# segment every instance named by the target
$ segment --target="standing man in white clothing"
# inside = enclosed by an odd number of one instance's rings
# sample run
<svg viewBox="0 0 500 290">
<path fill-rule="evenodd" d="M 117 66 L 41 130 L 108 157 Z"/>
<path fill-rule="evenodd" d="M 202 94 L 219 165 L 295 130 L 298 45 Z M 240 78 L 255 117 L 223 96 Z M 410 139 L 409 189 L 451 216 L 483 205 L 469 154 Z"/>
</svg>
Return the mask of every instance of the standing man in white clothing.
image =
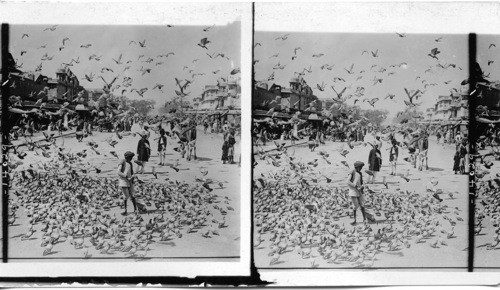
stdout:
<svg viewBox="0 0 500 290">
<path fill-rule="evenodd" d="M 133 167 L 131 161 L 135 154 L 129 151 L 124 154 L 125 158 L 121 162 L 118 168 L 118 172 L 119 180 L 118 185 L 121 189 L 124 195 L 124 211 L 121 215 L 127 215 L 127 200 L 130 198 L 133 204 L 134 213 L 137 209 L 136 201 L 133 195 L 134 193 L 134 189 L 133 182 L 135 177 L 133 171 Z"/>
<path fill-rule="evenodd" d="M 363 223 L 365 220 L 365 216 L 363 191 L 364 187 L 363 181 L 363 177 L 361 171 L 361 170 L 364 165 L 364 163 L 360 161 L 356 161 L 354 164 L 354 169 L 349 176 L 348 181 L 347 179 L 347 184 L 349 188 L 349 196 L 350 196 L 354 206 L 353 213 L 353 217 L 354 221 L 350 224 L 355 226 L 356 222 L 356 212 L 358 207 L 360 207 L 363 218 Z"/>
</svg>

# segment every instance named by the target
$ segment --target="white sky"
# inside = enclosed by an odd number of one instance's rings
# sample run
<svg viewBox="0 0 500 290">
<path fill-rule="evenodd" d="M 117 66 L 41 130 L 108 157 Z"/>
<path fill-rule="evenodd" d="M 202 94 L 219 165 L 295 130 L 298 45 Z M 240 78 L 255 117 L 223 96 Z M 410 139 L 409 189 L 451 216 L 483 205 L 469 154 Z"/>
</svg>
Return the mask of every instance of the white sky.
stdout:
<svg viewBox="0 0 500 290">
<path fill-rule="evenodd" d="M 166 21 L 175 26 L 169 28 L 165 25 L 58 25 L 54 31 L 44 30 L 52 25 L 11 25 L 10 51 L 24 71 L 33 71 L 42 62 L 42 74 L 55 78 L 55 71 L 64 64 L 79 57 L 81 63 L 68 67 L 76 74 L 84 88 L 101 88 L 105 84 L 98 76 L 102 75 L 108 83 L 116 76 L 120 76 L 116 84 L 130 76 L 133 80 L 132 86 L 123 94 L 130 99 L 141 99 L 138 93 L 130 92 L 131 88 L 141 89 L 148 88 L 143 98 L 156 100 L 156 109 L 175 96 L 174 90 L 178 90 L 174 77 L 183 81 L 187 79 L 193 82 L 186 91 L 190 93 L 186 100 L 191 100 L 195 97 L 200 97 L 204 86 L 210 84 L 215 84 L 220 77 L 227 78 L 233 68 L 240 67 L 241 57 L 241 25 L 237 9 L 230 5 L 223 9 L 217 5 L 220 10 L 207 10 L 204 15 L 212 13 L 214 22 L 210 21 L 209 17 L 205 17 L 205 25 L 189 26 Z M 208 50 L 197 45 L 205 36 L 211 43 L 207 44 Z M 84 76 L 92 73 L 96 76 L 93 82 L 88 82 Z M 101 61 L 89 60 L 91 54 L 102 56 Z M 207 54 L 223 53 L 225 57 L 210 58 Z M 60 52 L 62 41 L 66 36 L 71 38 Z M 141 74 L 140 68 L 151 68 L 151 73 Z M 45 53 L 54 59 L 44 61 L 40 60 Z M 152 88 L 158 83 L 164 85 L 162 91 Z M 116 64 L 113 59 L 118 59 L 121 53 L 123 64 Z M 166 59 L 157 55 L 175 52 Z M 114 72 L 100 71 L 103 67 L 111 68 Z M 221 24 L 204 31 L 203 29 L 216 23 Z M 146 40 L 145 47 L 139 47 L 138 42 Z M 85 44 L 93 44 L 88 48 L 79 47 Z M 119 88 L 115 93 L 119 95 L 123 88 Z M 196 73 L 203 73 L 204 75 L 192 77 Z M 154 60 L 149 63 L 144 62 L 149 58 Z M 28 51 L 21 57 L 22 50 Z M 138 61 L 140 54 L 145 56 Z M 131 40 L 137 43 L 129 45 Z M 30 36 L 22 38 L 25 33 Z M 127 65 L 130 69 L 123 71 Z M 39 48 L 44 44 L 46 48 Z"/>
<path fill-rule="evenodd" d="M 491 73 L 490 80 L 500 80 L 500 59 L 489 66 L 487 61 L 496 59 L 500 51 L 494 47 L 487 49 L 490 43 L 500 43 L 499 39 L 484 34 L 500 34 L 500 3 L 488 2 L 435 2 L 431 3 L 419 2 L 377 2 L 362 3 L 324 2 L 311 4 L 307 3 L 255 3 L 255 41 L 263 44 L 254 49 L 255 58 L 260 61 L 255 65 L 256 80 L 266 80 L 271 73 L 275 71 L 275 84 L 287 85 L 294 72 L 299 72 L 311 65 L 313 72 L 305 75 L 305 79 L 319 98 L 336 96 L 329 85 L 334 85 L 338 92 L 346 86 L 352 85 L 345 93 L 354 93 L 357 86 L 364 86 L 366 97 L 382 99 L 374 105 L 382 109 L 388 109 L 393 115 L 404 108 L 403 100 L 406 96 L 403 88 L 424 90 L 424 80 L 437 86 L 428 86 L 422 98 L 417 101 L 422 103 L 421 109 L 425 109 L 433 105 L 438 95 L 449 95 L 451 88 L 460 88 L 460 82 L 468 76 L 468 33 L 473 32 L 478 33 L 478 61 L 486 74 Z M 439 48 L 438 61 L 428 56 L 432 48 Z M 372 51 L 379 50 L 379 56 L 375 58 L 368 54 L 361 55 L 363 50 Z M 435 66 L 439 63 L 443 64 L 452 63 L 458 67 L 443 69 Z M 388 93 L 396 95 L 396 102 L 383 99 Z M 334 65 L 333 71 L 319 69 L 324 64 Z M 349 75 L 343 68 L 349 68 L 353 63 L 355 74 Z M 343 77 L 348 83 L 333 82 L 333 77 Z M 295 60 L 291 59 L 295 47 L 301 47 Z M 286 40 L 276 40 L 277 37 L 286 33 L 290 34 Z M 317 89 L 316 84 L 326 84 L 324 93 Z M 392 68 L 388 66 L 405 62 L 408 66 Z M 373 85 L 374 76 L 383 79 L 382 83 Z M 286 65 L 284 70 L 273 70 L 274 65 Z M 406 37 L 400 39 L 395 32 L 406 33 Z M 362 108 L 370 108 L 367 103 L 358 102 Z M 313 58 L 312 54 L 324 53 L 321 58 Z M 381 67 L 388 69 L 383 73 L 377 72 Z M 432 65 L 432 72 L 424 73 Z M 355 81 L 360 75 L 364 75 L 361 80 Z M 378 65 L 370 72 L 372 64 Z M 440 43 L 434 40 L 442 36 Z M 269 58 L 278 53 L 278 57 Z M 367 72 L 360 74 L 361 69 Z"/>
<path fill-rule="evenodd" d="M 395 33 L 389 34 L 291 33 L 286 40 L 276 39 L 281 33 L 258 32 L 254 38 L 263 45 L 255 48 L 255 56 L 259 61 L 256 65 L 256 80 L 267 79 L 271 72 L 275 73 L 275 83 L 288 86 L 288 82 L 293 75 L 312 65 L 312 73 L 306 73 L 304 78 L 319 98 L 337 97 L 331 87 L 332 84 L 339 93 L 345 86 L 350 86 L 343 95 L 354 94 L 358 86 L 365 87 L 365 97 L 370 99 L 377 97 L 381 100 L 374 104 L 376 108 L 387 109 L 394 114 L 405 107 L 403 100 L 408 99 L 403 88 L 425 90 L 424 96 L 416 102 L 422 102 L 423 109 L 433 105 L 438 95 L 449 95 L 451 88 L 461 88 L 460 83 L 468 76 L 467 35 L 408 35 L 402 39 Z M 436 47 L 440 50 L 439 61 L 427 56 L 431 49 Z M 451 63 L 457 67 L 444 69 L 436 66 L 439 62 L 444 66 Z M 323 64 L 334 65 L 332 70 L 320 69 Z M 272 68 L 278 63 L 287 66 L 282 70 Z M 353 63 L 355 74 L 349 74 L 344 68 L 349 69 Z M 423 80 L 437 85 L 424 88 Z M 295 47 L 302 47 L 297 52 L 297 57 L 292 61 Z M 370 108 L 369 103 L 357 102 L 363 108 Z M 382 83 L 373 84 L 374 77 L 383 79 Z M 396 98 L 384 100 L 387 94 L 395 94 Z M 334 76 L 345 79 L 345 83 L 341 81 L 333 82 Z M 406 62 L 406 66 L 390 68 L 390 65 L 396 65 Z M 325 84 L 323 93 L 315 86 Z M 373 57 L 371 53 L 378 50 L 378 57 Z M 312 55 L 321 53 L 325 55 L 317 58 Z M 439 37 L 443 37 L 440 43 L 435 41 Z M 355 97 L 347 101 L 352 105 Z M 433 71 L 424 73 L 431 66 Z M 378 72 L 384 67 L 386 72 Z M 278 57 L 270 57 L 278 53 Z M 371 65 L 377 65 L 372 70 Z M 364 49 L 369 52 L 363 54 Z M 394 75 L 387 75 L 392 71 Z"/>
</svg>

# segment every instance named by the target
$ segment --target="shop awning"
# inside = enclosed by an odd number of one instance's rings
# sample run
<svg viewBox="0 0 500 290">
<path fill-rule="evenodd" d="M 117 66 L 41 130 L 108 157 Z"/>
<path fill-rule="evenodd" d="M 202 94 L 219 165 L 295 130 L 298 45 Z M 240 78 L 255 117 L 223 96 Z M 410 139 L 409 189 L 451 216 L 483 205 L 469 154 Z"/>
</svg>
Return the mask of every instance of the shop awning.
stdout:
<svg viewBox="0 0 500 290">
<path fill-rule="evenodd" d="M 253 116 L 257 116 L 261 117 L 265 116 L 266 117 L 271 117 L 268 113 L 268 111 L 262 110 L 254 110 L 253 115 Z M 283 118 L 287 119 L 291 118 L 291 115 L 286 113 L 280 112 L 274 112 L 276 118 Z"/>
</svg>

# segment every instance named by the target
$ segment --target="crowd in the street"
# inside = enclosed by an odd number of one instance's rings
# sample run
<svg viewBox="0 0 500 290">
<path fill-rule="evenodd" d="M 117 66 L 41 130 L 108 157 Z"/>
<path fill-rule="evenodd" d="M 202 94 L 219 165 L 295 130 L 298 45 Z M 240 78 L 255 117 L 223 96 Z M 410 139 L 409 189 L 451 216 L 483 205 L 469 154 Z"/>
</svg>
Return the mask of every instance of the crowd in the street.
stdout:
<svg viewBox="0 0 500 290">
<path fill-rule="evenodd" d="M 297 141 L 307 142 L 309 149 L 313 152 L 327 141 L 336 142 L 345 142 L 349 144 L 361 142 L 372 146 L 367 159 L 371 170 L 375 174 L 370 177 L 374 180 L 382 162 L 382 147 L 389 152 L 389 162 L 391 166 L 391 175 L 396 175 L 396 165 L 401 147 L 410 152 L 410 161 L 413 166 L 419 170 L 428 169 L 427 157 L 429 148 L 429 137 L 435 138 L 437 144 L 447 144 L 455 146 L 455 154 L 450 166 L 456 174 L 463 174 L 467 172 L 467 167 L 468 141 L 467 136 L 462 133 L 460 129 L 454 126 L 425 125 L 403 126 L 380 126 L 355 124 L 351 125 L 340 125 L 332 121 L 318 122 L 307 122 L 297 123 L 281 121 L 274 118 L 273 119 L 255 120 L 253 126 L 253 146 L 264 146 L 274 140 L 290 140 L 291 145 L 297 144 Z"/>
<path fill-rule="evenodd" d="M 221 160 L 224 164 L 229 163 L 234 163 L 234 147 L 236 143 L 236 136 L 241 133 L 235 117 L 230 123 L 227 116 L 216 115 L 188 114 L 142 116 L 132 111 L 106 109 L 95 109 L 90 112 L 78 112 L 69 110 L 62 110 L 56 113 L 45 111 L 35 113 L 13 114 L 15 122 L 10 133 L 10 141 L 33 137 L 36 132 L 42 132 L 59 136 L 65 134 L 74 133 L 78 141 L 82 143 L 85 138 L 93 135 L 93 132 L 113 132 L 117 134 L 132 134 L 147 135 L 146 141 L 141 137 L 138 141 L 138 154 L 146 163 L 151 153 L 152 142 L 157 143 L 158 153 L 161 158 L 160 163 L 165 164 L 165 150 L 168 144 L 167 137 L 178 141 L 179 145 L 176 150 L 186 160 L 196 159 L 196 143 L 198 126 L 203 126 L 204 134 L 221 134 L 223 142 L 221 149 Z M 147 147 L 149 152 L 144 152 L 143 147 Z M 155 132 L 155 137 L 151 138 L 151 132 Z"/>
</svg>

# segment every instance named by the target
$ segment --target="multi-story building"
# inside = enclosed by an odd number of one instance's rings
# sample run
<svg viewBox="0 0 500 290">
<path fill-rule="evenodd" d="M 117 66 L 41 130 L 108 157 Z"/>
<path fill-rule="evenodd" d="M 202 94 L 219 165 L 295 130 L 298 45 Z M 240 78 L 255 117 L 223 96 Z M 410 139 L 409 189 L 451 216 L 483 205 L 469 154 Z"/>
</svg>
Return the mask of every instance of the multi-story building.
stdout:
<svg viewBox="0 0 500 290">
<path fill-rule="evenodd" d="M 71 102 L 88 103 L 88 95 L 84 88 L 80 85 L 77 77 L 67 68 L 61 68 L 56 71 L 56 79 L 50 78 L 42 74 L 34 72 L 11 72 L 10 77 L 14 84 L 11 88 L 11 94 L 19 96 L 24 100 L 29 101 L 35 101 L 41 98 L 45 98 L 48 100 L 56 100 L 62 102 L 66 101 Z"/>
<path fill-rule="evenodd" d="M 428 120 L 433 120 L 435 116 L 434 117 L 435 113 L 435 108 L 433 107 L 429 107 L 431 108 L 427 108 L 425 114 L 425 119 Z"/>
<path fill-rule="evenodd" d="M 450 118 L 453 120 L 461 120 L 468 119 L 469 115 L 468 104 L 468 95 L 466 94 L 455 94 L 451 96 L 450 113 Z"/>
<path fill-rule="evenodd" d="M 79 84 L 79 80 L 69 68 L 61 68 L 56 71 L 56 79 L 49 80 L 49 89 L 55 89 L 56 91 L 55 96 L 58 101 L 67 101 L 71 102 L 76 101 L 88 102 L 88 95 L 83 87 Z M 80 98 L 83 100 L 76 100 Z"/>
<path fill-rule="evenodd" d="M 446 120 L 450 119 L 451 115 L 451 111 L 450 109 L 451 107 L 452 97 L 448 95 L 444 95 L 446 96 L 438 96 L 438 99 L 435 105 L 435 118 L 433 119 L 440 120 Z"/>
<path fill-rule="evenodd" d="M 450 120 L 455 121 L 460 120 L 464 120 L 468 119 L 469 115 L 468 102 L 468 94 L 459 92 L 451 95 L 443 96 L 439 96 L 435 106 L 426 110 L 426 120 Z"/>
<path fill-rule="evenodd" d="M 220 91 L 217 85 L 206 85 L 202 94 L 200 104 L 198 108 L 200 110 L 215 110 L 218 108 L 219 104 L 219 94 L 220 94 L 224 93 Z"/>
<path fill-rule="evenodd" d="M 241 92 L 240 79 L 235 77 L 229 77 L 227 82 L 220 82 L 216 85 L 206 85 L 200 98 L 199 103 L 198 110 L 206 111 L 215 110 L 227 110 L 225 109 L 237 110 L 241 109 L 241 104 L 240 100 Z"/>
<path fill-rule="evenodd" d="M 48 86 L 49 78 L 39 73 L 27 72 L 13 72 L 9 75 L 12 83 L 10 89 L 11 95 L 19 96 L 25 100 L 31 100 L 35 101 L 39 98 L 47 97 L 45 90 Z"/>
<path fill-rule="evenodd" d="M 322 102 L 318 101 L 318 98 L 314 95 L 312 90 L 303 78 L 292 78 L 289 83 L 290 87 L 288 88 L 274 84 L 269 89 L 267 84 L 261 83 L 255 84 L 252 99 L 252 106 L 254 110 L 268 110 L 273 108 L 278 111 L 303 111 L 310 107 L 310 104 L 314 101 L 316 101 L 313 111 L 321 111 L 322 107 Z"/>
</svg>

